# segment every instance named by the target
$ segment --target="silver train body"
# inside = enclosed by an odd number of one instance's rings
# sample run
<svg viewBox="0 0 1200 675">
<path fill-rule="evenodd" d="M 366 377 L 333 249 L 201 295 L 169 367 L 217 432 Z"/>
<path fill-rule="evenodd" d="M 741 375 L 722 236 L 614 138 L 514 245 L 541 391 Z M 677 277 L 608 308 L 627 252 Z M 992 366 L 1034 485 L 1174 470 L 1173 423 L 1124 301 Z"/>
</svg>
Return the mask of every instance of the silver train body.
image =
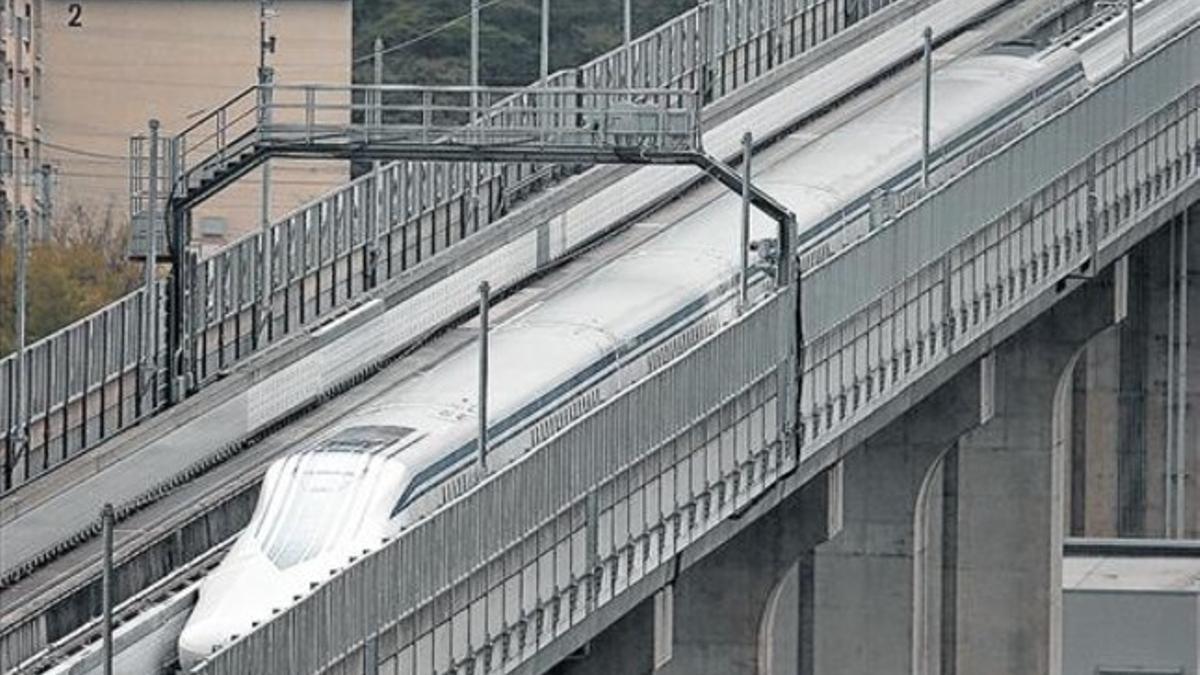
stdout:
<svg viewBox="0 0 1200 675">
<path fill-rule="evenodd" d="M 180 662 L 186 669 L 287 607 L 356 557 L 376 547 L 475 484 L 480 473 L 476 449 L 477 350 L 468 346 L 384 394 L 269 466 L 252 519 L 220 566 L 203 582 L 196 606 L 179 639 Z M 733 292 L 739 261 L 740 201 L 733 195 L 718 199 L 568 287 L 494 328 L 490 340 L 489 467 L 512 461 L 591 408 L 718 329 L 733 316 Z M 903 200 L 920 180 L 922 93 L 918 83 L 819 138 L 787 138 L 780 159 L 760 169 L 755 181 L 797 214 L 802 255 L 817 257 L 833 238 L 870 226 L 882 193 Z M 1078 95 L 1098 73 L 1085 73 L 1078 51 L 1000 47 L 940 68 L 935 75 L 933 131 L 935 181 L 950 175 L 997 145 L 982 138 L 1010 138 Z M 757 213 L 752 220 L 752 239 L 774 239 L 775 224 Z"/>
</svg>

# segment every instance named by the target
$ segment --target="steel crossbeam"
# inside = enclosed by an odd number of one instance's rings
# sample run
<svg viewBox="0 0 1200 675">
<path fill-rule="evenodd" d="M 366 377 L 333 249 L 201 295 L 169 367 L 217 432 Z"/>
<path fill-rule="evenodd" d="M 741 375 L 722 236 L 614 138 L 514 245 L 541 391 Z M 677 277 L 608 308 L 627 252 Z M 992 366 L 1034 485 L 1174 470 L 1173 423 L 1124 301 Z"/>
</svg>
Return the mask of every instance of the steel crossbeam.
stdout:
<svg viewBox="0 0 1200 675">
<path fill-rule="evenodd" d="M 700 121 L 701 102 L 698 93 L 676 89 L 634 89 L 447 87 L 392 85 L 257 85 L 248 88 L 173 137 L 168 155 L 175 181 L 170 199 L 173 208 L 196 205 L 270 157 L 405 159 L 484 162 L 523 161 L 597 163 L 686 163 L 701 150 Z M 135 137 L 131 169 L 135 219 L 145 211 L 142 186 L 149 161 Z"/>
<path fill-rule="evenodd" d="M 742 177 L 702 151 L 700 115 L 704 99 L 699 92 L 666 88 L 600 89 L 561 87 L 496 88 L 488 87 L 381 85 L 328 86 L 318 85 L 256 85 L 247 89 L 170 139 L 165 156 L 169 162 L 170 188 L 163 212 L 169 234 L 172 267 L 168 327 L 169 401 L 179 401 L 191 387 L 184 379 L 187 331 L 185 318 L 190 210 L 272 157 L 347 160 L 428 160 L 448 162 L 517 162 L 595 164 L 691 164 L 699 167 L 735 191 L 742 192 Z M 771 197 L 751 186 L 747 194 L 752 204 L 779 222 L 781 250 L 791 250 L 795 217 Z M 136 137 L 131 144 L 134 219 L 149 222 L 139 168 L 153 164 Z M 778 280 L 792 282 L 791 256 L 781 256 Z"/>
</svg>

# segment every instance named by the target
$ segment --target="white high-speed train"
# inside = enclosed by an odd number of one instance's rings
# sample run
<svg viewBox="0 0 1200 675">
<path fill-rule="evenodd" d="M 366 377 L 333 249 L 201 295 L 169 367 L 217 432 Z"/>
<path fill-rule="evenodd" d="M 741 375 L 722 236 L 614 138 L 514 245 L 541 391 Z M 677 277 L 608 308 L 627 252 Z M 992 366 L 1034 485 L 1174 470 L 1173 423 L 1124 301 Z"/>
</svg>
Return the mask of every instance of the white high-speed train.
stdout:
<svg viewBox="0 0 1200 675">
<path fill-rule="evenodd" d="M 266 475 L 252 519 L 219 567 L 204 580 L 196 606 L 179 639 L 180 662 L 186 669 L 287 606 L 320 581 L 470 487 L 478 478 L 476 447 L 477 346 L 459 350 L 423 374 L 402 383 L 272 464 Z M 705 206 L 643 244 L 495 328 L 491 335 L 490 468 L 509 462 L 613 394 L 715 331 L 732 316 L 739 252 L 740 200 L 730 195 Z M 900 195 L 920 180 L 921 89 L 918 83 L 833 131 L 784 155 L 755 176 L 757 183 L 797 214 L 802 250 L 812 251 L 847 228 L 869 227 L 872 196 L 883 190 Z M 939 69 L 935 75 L 933 131 L 935 177 L 953 172 L 980 155 L 980 138 L 1007 138 L 1067 102 L 1103 72 L 1085 72 L 1078 51 L 1062 48 L 1040 53 L 1023 45 L 1002 45 Z M 775 224 L 757 213 L 751 225 L 753 239 L 775 238 Z"/>
</svg>

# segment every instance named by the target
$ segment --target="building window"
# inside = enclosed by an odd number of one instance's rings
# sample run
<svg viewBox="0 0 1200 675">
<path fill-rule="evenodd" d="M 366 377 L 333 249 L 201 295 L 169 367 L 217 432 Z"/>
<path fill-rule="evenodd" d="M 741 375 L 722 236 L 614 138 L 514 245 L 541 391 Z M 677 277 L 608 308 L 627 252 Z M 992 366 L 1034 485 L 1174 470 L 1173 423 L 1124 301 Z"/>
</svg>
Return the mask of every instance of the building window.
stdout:
<svg viewBox="0 0 1200 675">
<path fill-rule="evenodd" d="M 201 236 L 208 237 L 222 237 L 226 234 L 227 228 L 227 220 L 222 217 L 207 216 L 199 219 L 199 228 Z"/>
</svg>

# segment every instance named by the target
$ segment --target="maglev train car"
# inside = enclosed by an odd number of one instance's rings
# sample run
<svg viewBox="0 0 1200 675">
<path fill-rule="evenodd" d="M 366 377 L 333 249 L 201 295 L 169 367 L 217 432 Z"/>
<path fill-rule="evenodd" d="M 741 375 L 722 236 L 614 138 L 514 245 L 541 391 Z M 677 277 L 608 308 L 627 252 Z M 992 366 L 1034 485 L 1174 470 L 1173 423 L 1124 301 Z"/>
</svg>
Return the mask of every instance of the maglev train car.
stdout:
<svg viewBox="0 0 1200 675">
<path fill-rule="evenodd" d="M 473 346 L 459 350 L 429 370 L 384 393 L 325 432 L 299 445 L 268 468 L 252 519 L 220 565 L 202 582 L 198 601 L 179 638 L 180 663 L 188 668 L 292 603 L 319 582 L 469 488 L 481 475 L 476 450 L 477 350 Z M 630 383 L 712 333 L 732 317 L 739 253 L 739 199 L 732 195 L 721 198 L 494 329 L 490 338 L 489 469 L 510 462 Z M 811 252 L 846 228 L 869 226 L 872 197 L 881 191 L 902 192 L 920 180 L 921 89 L 918 83 L 825 135 L 789 150 L 757 174 L 756 181 L 797 214 L 802 250 Z M 966 161 L 981 137 L 1043 117 L 1086 84 L 1078 57 L 1066 49 L 1042 54 L 1009 46 L 948 65 L 936 71 L 933 126 L 937 171 L 946 173 Z M 756 213 L 751 236 L 759 241 L 775 238 L 775 223 Z"/>
</svg>

